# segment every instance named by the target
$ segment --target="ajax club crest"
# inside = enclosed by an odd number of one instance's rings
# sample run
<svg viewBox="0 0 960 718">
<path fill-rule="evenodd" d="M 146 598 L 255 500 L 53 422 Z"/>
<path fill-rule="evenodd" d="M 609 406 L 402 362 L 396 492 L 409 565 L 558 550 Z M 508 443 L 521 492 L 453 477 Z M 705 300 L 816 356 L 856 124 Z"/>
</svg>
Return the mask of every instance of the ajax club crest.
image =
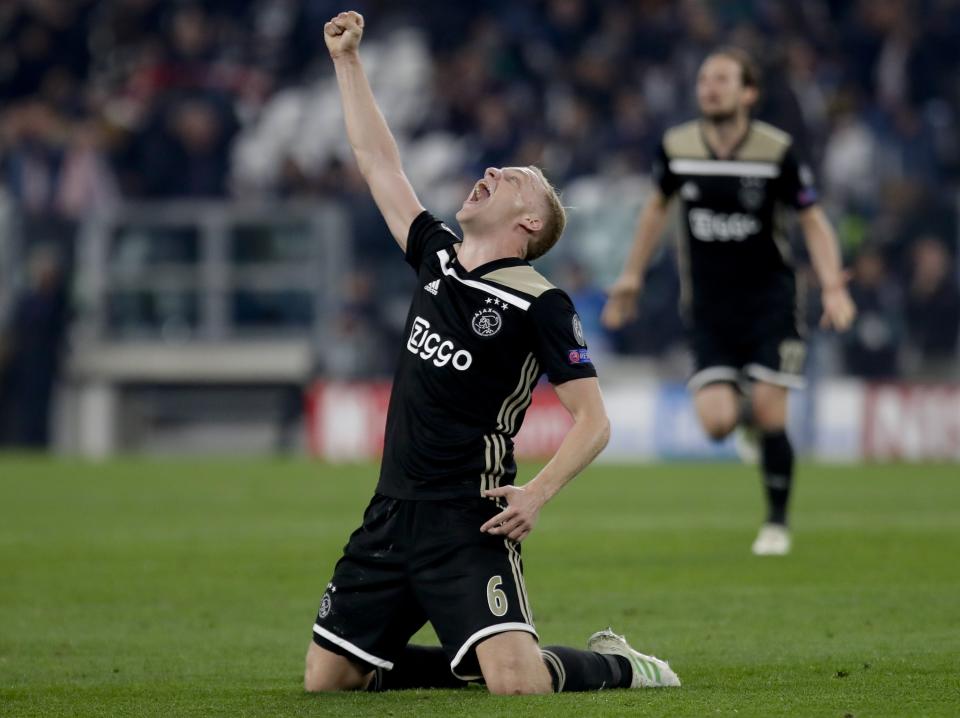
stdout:
<svg viewBox="0 0 960 718">
<path fill-rule="evenodd" d="M 320 618 L 326 618 L 332 610 L 332 594 L 336 593 L 336 588 L 332 583 L 328 583 L 327 590 L 323 595 L 318 613 Z"/>
<path fill-rule="evenodd" d="M 749 177 L 742 177 L 740 181 L 741 186 L 738 194 L 740 202 L 749 211 L 756 211 L 763 205 L 766 195 L 766 182 L 763 178 Z"/>
<path fill-rule="evenodd" d="M 499 312 L 495 309 L 489 307 L 485 307 L 474 314 L 472 320 L 472 327 L 475 333 L 480 336 L 485 338 L 494 336 L 499 332 L 502 326 L 502 318 Z"/>
</svg>

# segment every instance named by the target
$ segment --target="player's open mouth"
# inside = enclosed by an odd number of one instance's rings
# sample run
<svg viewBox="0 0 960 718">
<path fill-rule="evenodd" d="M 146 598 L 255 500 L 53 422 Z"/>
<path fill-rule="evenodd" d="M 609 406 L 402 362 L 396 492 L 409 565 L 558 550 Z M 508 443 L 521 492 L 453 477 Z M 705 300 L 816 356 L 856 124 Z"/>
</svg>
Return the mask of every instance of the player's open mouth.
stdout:
<svg viewBox="0 0 960 718">
<path fill-rule="evenodd" d="M 486 182 L 482 180 L 476 184 L 471 194 L 466 201 L 469 203 L 478 203 L 484 201 L 490 197 L 492 193 Z"/>
</svg>

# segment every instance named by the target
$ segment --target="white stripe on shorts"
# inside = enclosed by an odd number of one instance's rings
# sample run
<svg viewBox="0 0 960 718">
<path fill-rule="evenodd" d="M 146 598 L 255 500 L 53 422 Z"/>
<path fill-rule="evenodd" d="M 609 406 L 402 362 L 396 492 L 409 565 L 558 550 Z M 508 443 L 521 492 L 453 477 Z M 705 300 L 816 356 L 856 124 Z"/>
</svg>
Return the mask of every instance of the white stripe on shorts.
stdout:
<svg viewBox="0 0 960 718">
<path fill-rule="evenodd" d="M 529 633 L 539 642 L 538 634 L 532 625 L 518 622 L 508 622 L 485 627 L 469 637 L 459 649 L 450 665 L 452 674 L 462 680 L 476 680 L 483 677 L 479 675 L 464 675 L 458 674 L 456 669 L 468 651 L 483 639 L 496 634 L 513 631 L 519 631 Z"/>
<path fill-rule="evenodd" d="M 730 366 L 712 366 L 701 370 L 694 374 L 688 381 L 687 386 L 690 391 L 695 392 L 712 383 L 721 382 L 729 382 L 736 383 L 740 377 L 740 373 L 737 368 Z"/>
<path fill-rule="evenodd" d="M 806 385 L 806 381 L 803 376 L 775 371 L 763 365 L 752 363 L 745 366 L 745 372 L 751 379 L 765 383 L 786 388 L 795 389 L 803 389 Z"/>
<path fill-rule="evenodd" d="M 315 623 L 313 629 L 314 633 L 345 649 L 352 654 L 373 665 L 388 670 L 392 670 L 394 663 L 374 656 L 370 654 L 351 643 L 327 630 Z"/>
</svg>

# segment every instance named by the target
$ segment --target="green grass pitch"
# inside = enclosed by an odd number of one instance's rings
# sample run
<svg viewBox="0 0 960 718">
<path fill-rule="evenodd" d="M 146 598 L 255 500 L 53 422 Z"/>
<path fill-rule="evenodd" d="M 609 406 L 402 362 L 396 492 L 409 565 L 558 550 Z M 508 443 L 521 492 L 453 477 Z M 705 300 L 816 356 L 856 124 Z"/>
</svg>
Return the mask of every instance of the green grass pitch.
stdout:
<svg viewBox="0 0 960 718">
<path fill-rule="evenodd" d="M 301 689 L 302 661 L 319 598 L 342 546 L 372 492 L 376 471 L 370 466 L 337 468 L 304 461 L 120 461 L 98 464 L 6 456 L 0 459 L 0 715 L 5 716 L 481 716 L 888 716 L 956 716 L 960 714 L 960 474 L 957 466 L 801 467 L 794 507 L 795 552 L 787 558 L 754 558 L 748 551 L 762 511 L 758 479 L 751 467 L 706 464 L 591 468 L 546 508 L 524 551 L 528 586 L 543 642 L 582 646 L 589 633 L 610 624 L 637 647 L 670 660 L 685 684 L 681 689 L 506 698 L 489 696 L 481 689 L 311 696 Z"/>
</svg>

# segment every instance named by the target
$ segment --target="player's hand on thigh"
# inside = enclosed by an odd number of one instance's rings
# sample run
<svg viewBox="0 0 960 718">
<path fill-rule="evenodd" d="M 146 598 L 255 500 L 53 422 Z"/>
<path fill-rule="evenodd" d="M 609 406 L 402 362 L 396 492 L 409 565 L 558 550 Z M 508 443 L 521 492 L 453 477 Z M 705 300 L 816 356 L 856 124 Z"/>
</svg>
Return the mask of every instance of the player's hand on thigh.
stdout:
<svg viewBox="0 0 960 718">
<path fill-rule="evenodd" d="M 354 11 L 340 13 L 324 25 L 324 39 L 331 57 L 335 59 L 345 54 L 357 51 L 362 36 L 364 24 L 363 16 Z"/>
<path fill-rule="evenodd" d="M 496 535 L 502 535 L 514 541 L 519 542 L 525 539 L 534 528 L 543 504 L 542 498 L 536 493 L 517 486 L 505 486 L 484 491 L 483 495 L 487 497 L 505 497 L 509 505 L 500 513 L 490 519 L 480 527 L 480 531 Z"/>
</svg>

